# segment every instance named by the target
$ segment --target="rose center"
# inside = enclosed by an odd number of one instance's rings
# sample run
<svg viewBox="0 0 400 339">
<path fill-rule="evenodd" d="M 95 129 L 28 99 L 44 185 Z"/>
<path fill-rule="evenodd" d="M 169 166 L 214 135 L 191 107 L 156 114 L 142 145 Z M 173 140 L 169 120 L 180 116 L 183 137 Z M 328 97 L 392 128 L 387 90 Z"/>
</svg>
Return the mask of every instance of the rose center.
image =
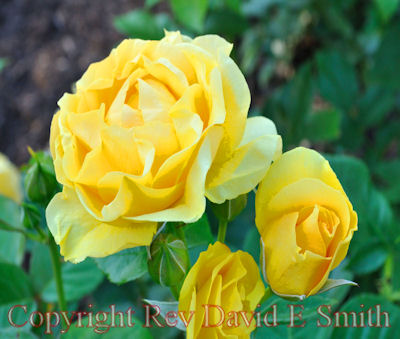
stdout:
<svg viewBox="0 0 400 339">
<path fill-rule="evenodd" d="M 297 244 L 303 252 L 307 250 L 322 256 L 329 256 L 331 244 L 336 232 L 337 227 L 340 221 L 336 214 L 332 211 L 324 207 L 317 205 L 306 207 L 300 210 L 296 226 L 296 238 Z"/>
</svg>

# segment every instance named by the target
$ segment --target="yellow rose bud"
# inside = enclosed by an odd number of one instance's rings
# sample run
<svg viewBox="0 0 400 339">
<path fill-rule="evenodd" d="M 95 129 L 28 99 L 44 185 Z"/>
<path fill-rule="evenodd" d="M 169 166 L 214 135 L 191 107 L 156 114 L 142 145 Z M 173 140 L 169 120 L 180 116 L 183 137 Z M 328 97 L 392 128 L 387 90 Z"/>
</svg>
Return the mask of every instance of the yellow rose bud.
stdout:
<svg viewBox="0 0 400 339">
<path fill-rule="evenodd" d="M 250 101 L 249 90 L 243 75 L 229 55 L 233 46 L 218 36 L 209 35 L 191 39 L 176 32 L 167 32 L 161 41 L 125 40 L 105 59 L 91 65 L 76 85 L 76 93 L 64 95 L 59 102 L 59 110 L 52 120 L 50 143 L 57 179 L 64 187 L 63 192 L 56 195 L 47 208 L 48 225 L 66 260 L 78 262 L 89 256 L 100 257 L 109 255 L 125 248 L 150 244 L 158 222 L 170 221 L 193 222 L 200 218 L 205 209 L 205 197 L 219 203 L 252 190 L 265 174 L 272 160 L 281 153 L 281 141 L 272 122 L 264 117 L 247 118 Z"/>
<path fill-rule="evenodd" d="M 188 274 L 181 289 L 179 300 L 179 310 L 187 325 L 187 338 L 249 338 L 256 325 L 253 313 L 264 294 L 265 290 L 257 265 L 251 255 L 242 251 L 232 253 L 228 247 L 220 242 L 208 246 L 207 250 L 201 253 L 197 261 Z"/>
<path fill-rule="evenodd" d="M 315 294 L 321 289 L 327 280 L 329 274 L 346 256 L 351 238 L 357 229 L 357 215 L 352 206 L 335 174 L 331 168 L 328 161 L 315 151 L 303 148 L 297 148 L 283 154 L 280 159 L 273 163 L 259 187 L 256 196 L 256 225 L 261 235 L 262 251 L 262 266 L 265 277 L 273 291 L 279 295 L 288 297 L 295 296 L 302 298 Z"/>
<path fill-rule="evenodd" d="M 13 200 L 18 203 L 22 201 L 22 193 L 20 179 L 20 174 L 17 168 L 11 163 L 7 157 L 0 153 L 0 194 L 9 198 Z"/>
</svg>

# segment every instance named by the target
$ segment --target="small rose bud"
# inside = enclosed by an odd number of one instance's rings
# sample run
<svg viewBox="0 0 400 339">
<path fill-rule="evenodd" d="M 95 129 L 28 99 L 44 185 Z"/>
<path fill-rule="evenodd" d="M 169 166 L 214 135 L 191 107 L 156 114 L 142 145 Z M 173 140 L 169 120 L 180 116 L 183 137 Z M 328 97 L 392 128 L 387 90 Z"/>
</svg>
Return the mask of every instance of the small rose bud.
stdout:
<svg viewBox="0 0 400 339">
<path fill-rule="evenodd" d="M 185 244 L 183 240 L 172 234 L 160 234 L 152 243 L 150 247 L 150 255 L 151 257 L 148 261 L 148 268 L 150 274 L 155 281 L 163 286 L 167 286 L 172 287 L 176 286 L 180 287 L 184 280 L 190 264 L 188 252 Z"/>
<path fill-rule="evenodd" d="M 23 203 L 22 206 L 23 207 L 22 212 L 22 218 L 24 227 L 28 229 L 32 229 L 40 223 L 41 215 L 40 211 L 36 205 L 28 203 Z"/>
<path fill-rule="evenodd" d="M 51 156 L 42 152 L 35 153 L 31 150 L 32 157 L 28 165 L 24 181 L 25 188 L 27 197 L 33 202 L 46 206 L 53 196 L 61 190 L 55 176 Z"/>
</svg>

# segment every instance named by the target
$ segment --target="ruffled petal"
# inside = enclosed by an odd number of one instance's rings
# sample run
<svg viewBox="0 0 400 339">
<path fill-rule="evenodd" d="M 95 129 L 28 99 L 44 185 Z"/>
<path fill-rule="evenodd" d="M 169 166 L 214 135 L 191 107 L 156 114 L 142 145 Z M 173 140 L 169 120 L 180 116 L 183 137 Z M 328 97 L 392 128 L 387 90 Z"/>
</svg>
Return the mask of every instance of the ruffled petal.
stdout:
<svg viewBox="0 0 400 339">
<path fill-rule="evenodd" d="M 330 166 L 328 161 L 324 157 L 314 150 L 299 147 L 284 153 L 280 159 L 271 166 L 266 177 L 260 185 L 259 189 L 259 194 L 257 194 L 257 205 L 261 207 L 269 203 L 273 196 L 279 192 L 282 188 L 303 178 L 314 178 L 320 180 L 331 187 L 344 193 L 342 186 Z"/>
<path fill-rule="evenodd" d="M 264 227 L 268 227 L 269 221 L 274 219 L 279 216 L 292 212 L 297 211 L 304 207 L 318 205 L 327 206 L 340 218 L 341 226 L 337 229 L 335 237 L 342 239 L 347 235 L 350 222 L 350 212 L 346 203 L 346 198 L 342 193 L 319 180 L 314 178 L 304 178 L 283 188 L 280 192 L 275 195 L 268 205 L 264 205 L 264 209 L 260 214 L 260 218 L 258 226 L 262 234 Z"/>
<path fill-rule="evenodd" d="M 49 228 L 57 244 L 59 244 L 61 253 L 67 261 L 77 263 L 89 256 L 94 257 L 102 257 L 107 256 L 127 248 L 138 246 L 146 246 L 150 244 L 157 227 L 157 223 L 153 222 L 149 222 L 137 223 L 121 219 L 111 223 L 104 223 L 96 219 L 85 210 L 74 191 L 65 186 L 63 192 L 56 195 L 49 204 L 46 210 L 46 217 Z"/>
<path fill-rule="evenodd" d="M 281 137 L 277 134 L 273 123 L 269 119 L 262 117 L 256 117 L 248 119 L 244 136 L 239 146 L 232 154 L 230 159 L 222 162 L 217 157 L 208 175 L 206 185 L 207 189 L 206 194 L 208 199 L 217 203 L 221 203 L 228 199 L 232 199 L 253 189 L 261 180 L 264 176 L 273 160 L 280 156 L 282 147 Z"/>
<path fill-rule="evenodd" d="M 146 214 L 128 219 L 137 220 L 148 220 L 164 222 L 167 221 L 181 221 L 187 223 L 196 221 L 203 215 L 205 208 L 205 199 L 204 195 L 206 175 L 214 159 L 218 147 L 222 137 L 223 131 L 222 127 L 218 126 L 212 126 L 207 132 L 198 150 L 195 158 L 190 168 L 185 184 L 185 189 L 181 198 L 169 208 L 155 213 Z"/>
<path fill-rule="evenodd" d="M 262 268 L 268 279 L 268 283 L 276 294 L 299 296 L 308 296 L 315 286 L 327 279 L 332 258 L 324 257 L 309 251 L 302 252 L 302 249 L 296 244 L 296 224 L 299 213 L 293 213 L 287 214 L 271 223 L 262 235 L 262 242 L 264 249 L 265 261 Z"/>
<path fill-rule="evenodd" d="M 210 35 L 205 35 L 197 37 L 193 39 L 193 43 L 198 46 L 206 50 L 210 53 L 214 54 L 215 57 L 218 57 L 219 53 L 222 53 L 227 56 L 231 53 L 233 46 L 234 45 L 230 43 L 223 38 L 217 35 L 209 34 Z"/>
</svg>

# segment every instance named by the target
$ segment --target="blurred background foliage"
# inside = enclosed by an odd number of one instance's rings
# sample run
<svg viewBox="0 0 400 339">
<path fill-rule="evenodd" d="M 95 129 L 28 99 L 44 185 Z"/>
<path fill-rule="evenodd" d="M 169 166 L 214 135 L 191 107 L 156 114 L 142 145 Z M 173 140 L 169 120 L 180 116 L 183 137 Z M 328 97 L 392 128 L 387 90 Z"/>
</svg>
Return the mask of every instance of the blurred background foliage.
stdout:
<svg viewBox="0 0 400 339">
<path fill-rule="evenodd" d="M 359 229 L 352 241 L 348 257 L 333 273 L 334 277 L 351 279 L 359 283 L 359 288 L 342 287 L 304 301 L 304 317 L 308 322 L 306 328 L 294 329 L 283 326 L 258 329 L 253 335 L 257 338 L 313 337 L 322 338 L 390 338 L 400 334 L 400 102 L 400 21 L 399 0 L 290 0 L 168 0 L 146 0 L 142 6 L 113 18 L 114 28 L 128 38 L 159 39 L 164 35 L 163 29 L 176 30 L 193 37 L 202 34 L 219 34 L 234 44 L 232 56 L 246 76 L 252 95 L 251 115 L 263 115 L 273 120 L 282 136 L 285 150 L 301 145 L 314 148 L 326 155 L 359 215 Z M 142 305 L 141 297 L 160 300 L 174 300 L 169 289 L 150 284 L 146 251 L 141 248 L 124 251 L 104 259 L 88 260 L 78 265 L 65 264 L 62 269 L 69 309 L 86 308 L 89 302 L 103 310 L 113 303 L 123 309 L 132 305 Z M 47 248 L 39 243 L 25 242 L 19 234 L 11 235 L 0 230 L 0 271 L 11 272 L 19 279 L 21 287 L 9 294 L 0 273 L 0 332 L 8 333 L 4 316 L 8 305 L 26 301 L 34 309 L 56 302 L 55 284 L 44 263 L 51 263 Z M 315 327 L 315 308 L 322 304 L 330 304 L 333 309 L 361 311 L 360 304 L 371 306 L 378 304 L 390 311 L 392 328 L 384 330 L 373 328 L 348 329 Z M 241 214 L 228 226 L 227 241 L 232 249 L 245 249 L 259 260 L 259 238 L 254 223 L 254 193 L 250 192 Z M 190 263 L 194 263 L 200 251 L 216 238 L 217 213 L 208 205 L 207 213 L 199 222 L 184 227 L 184 234 L 173 235 L 181 238 L 189 249 Z M 153 329 L 144 331 L 139 328 L 137 333 L 115 328 L 108 334 L 114 336 L 167 338 L 181 336 L 176 329 Z M 19 209 L 5 199 L 0 199 L 0 219 L 11 220 L 18 224 L 27 208 Z M 93 330 L 73 329 L 66 337 L 81 337 L 92 334 Z M 260 307 L 265 310 L 276 301 L 284 311 L 288 302 L 275 298 Z M 0 61 L 0 69 L 13 62 L 5 55 Z M 160 246 L 168 248 L 168 239 L 163 239 Z M 278 322 L 285 324 L 287 311 Z M 136 317 L 143 320 L 139 306 Z M 11 251 L 20 255 L 10 257 Z M 43 213 L 43 209 L 38 208 L 37 214 Z"/>
</svg>

